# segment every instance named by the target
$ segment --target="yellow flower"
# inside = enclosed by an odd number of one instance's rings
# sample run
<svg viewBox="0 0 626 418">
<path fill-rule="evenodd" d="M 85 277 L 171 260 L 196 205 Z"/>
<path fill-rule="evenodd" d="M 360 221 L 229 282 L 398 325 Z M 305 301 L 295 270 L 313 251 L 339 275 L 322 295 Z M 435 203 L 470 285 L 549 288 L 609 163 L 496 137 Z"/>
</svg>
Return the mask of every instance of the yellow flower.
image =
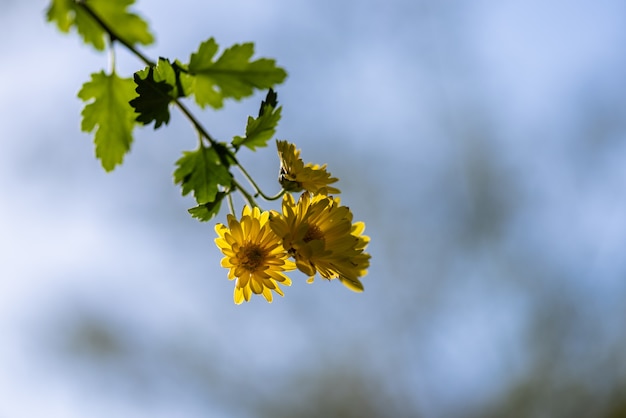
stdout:
<svg viewBox="0 0 626 418">
<path fill-rule="evenodd" d="M 218 235 L 215 242 L 225 256 L 220 262 L 223 267 L 230 269 L 228 275 L 229 280 L 237 279 L 234 294 L 234 300 L 236 305 L 249 300 L 252 294 L 262 294 L 268 302 L 272 302 L 272 290 L 282 296 L 284 292 L 278 287 L 278 282 L 290 287 L 292 281 L 282 272 L 295 269 L 294 263 L 288 259 L 289 255 L 282 246 L 281 240 L 271 229 L 268 222 L 269 212 L 262 212 L 256 207 L 252 209 L 246 205 L 243 210 L 241 221 L 239 221 L 231 214 L 227 215 L 228 227 L 222 224 L 217 224 L 215 228 Z"/>
<path fill-rule="evenodd" d="M 357 293 L 363 290 L 363 286 L 359 278 L 365 275 L 369 266 L 370 255 L 363 251 L 369 242 L 369 237 L 362 235 L 365 226 L 362 222 L 352 223 L 353 216 L 348 207 L 340 206 L 340 199 L 321 195 L 311 195 L 305 191 L 296 203 L 290 193 L 284 196 L 282 204 L 282 214 L 273 211 L 270 217 L 270 226 L 278 236 L 282 238 L 284 248 L 295 258 L 297 268 L 309 276 L 308 282 L 312 282 L 317 271 L 325 279 L 338 278 L 343 284 Z"/>
<path fill-rule="evenodd" d="M 297 192 L 304 190 L 316 194 L 339 194 L 340 190 L 329 185 L 339 180 L 326 171 L 326 164 L 321 166 L 308 163 L 305 165 L 300 157 L 300 150 L 296 150 L 295 145 L 285 141 L 276 141 L 281 167 L 280 165 L 279 181 L 281 185 L 286 191 Z"/>
</svg>

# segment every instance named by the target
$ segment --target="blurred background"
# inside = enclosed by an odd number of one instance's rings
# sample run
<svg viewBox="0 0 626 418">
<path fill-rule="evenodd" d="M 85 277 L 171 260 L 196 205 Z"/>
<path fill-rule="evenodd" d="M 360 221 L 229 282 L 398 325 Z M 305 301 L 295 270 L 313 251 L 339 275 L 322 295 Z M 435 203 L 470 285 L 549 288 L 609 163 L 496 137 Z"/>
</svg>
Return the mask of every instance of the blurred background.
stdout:
<svg viewBox="0 0 626 418">
<path fill-rule="evenodd" d="M 139 1 L 134 7 L 149 23 L 158 41 L 145 54 L 186 60 L 201 42 L 213 36 L 222 47 L 253 40 L 257 56 L 274 57 L 290 74 L 278 91 L 284 114 L 276 136 L 296 143 L 305 161 L 325 163 L 340 182 L 342 200 L 367 227 L 372 262 L 362 295 L 350 292 L 337 281 L 306 284 L 304 275 L 292 274 L 295 283 L 270 305 L 260 297 L 238 307 L 232 303 L 233 284 L 220 266 L 212 223 L 197 223 L 185 210 L 194 204 L 171 182 L 174 163 L 184 149 L 194 149 L 198 141 L 188 122 L 176 111 L 166 129 L 137 129 L 132 150 L 121 167 L 107 175 L 96 161 L 90 135 L 79 132 L 82 104 L 75 95 L 91 73 L 108 67 L 108 57 L 83 46 L 76 35 L 64 36 L 44 20 L 47 1 L 1 1 L 0 81 L 0 417 L 575 417 L 626 417 L 626 3 L 619 0 L 571 1 L 301 0 L 202 2 Z M 222 111 L 195 111 L 210 132 L 222 141 L 244 132 L 246 116 L 256 113 L 263 92 L 243 102 L 228 102 Z M 278 159 L 273 145 L 256 153 L 241 151 L 242 160 L 270 195 L 277 190 Z M 129 77 L 142 64 L 118 48 L 118 73 Z"/>
</svg>

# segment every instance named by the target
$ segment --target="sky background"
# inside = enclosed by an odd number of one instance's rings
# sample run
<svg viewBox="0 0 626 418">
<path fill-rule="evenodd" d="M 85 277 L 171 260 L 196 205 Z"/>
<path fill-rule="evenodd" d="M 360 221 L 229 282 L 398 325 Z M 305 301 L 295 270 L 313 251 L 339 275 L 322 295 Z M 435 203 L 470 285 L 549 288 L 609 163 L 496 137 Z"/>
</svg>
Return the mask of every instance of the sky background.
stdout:
<svg viewBox="0 0 626 418">
<path fill-rule="evenodd" d="M 0 43 L 0 260 L 0 417 L 313 417 L 318 416 L 371 417 L 626 416 L 626 282 L 626 4 L 621 1 L 468 1 L 402 0 L 177 2 L 141 1 L 133 8 L 150 23 L 157 44 L 142 49 L 149 56 L 184 60 L 211 36 L 222 46 L 255 41 L 257 57 L 273 57 L 290 75 L 277 91 L 284 110 L 276 137 L 295 142 L 307 162 L 324 163 L 339 180 L 342 200 L 367 227 L 372 259 L 363 294 L 352 293 L 335 281 L 306 284 L 304 275 L 292 274 L 294 284 L 270 305 L 260 297 L 238 307 L 232 303 L 232 285 L 221 266 L 212 223 L 199 223 L 185 212 L 193 203 L 172 182 L 173 165 L 182 151 L 196 148 L 197 139 L 187 120 L 174 111 L 168 127 L 136 129 L 132 151 L 113 173 L 106 174 L 95 158 L 90 135 L 79 132 L 82 104 L 76 94 L 90 74 L 108 68 L 108 58 L 45 22 L 46 1 L 0 1 L 0 22 L 5 34 Z M 255 114 L 264 92 L 242 102 L 227 102 L 223 111 L 195 111 L 211 134 L 224 141 L 243 132 L 248 114 Z M 241 151 L 241 160 L 268 193 L 277 191 L 278 159 L 273 145 L 256 153 Z M 118 74 L 129 76 L 143 65 L 118 48 Z"/>
</svg>

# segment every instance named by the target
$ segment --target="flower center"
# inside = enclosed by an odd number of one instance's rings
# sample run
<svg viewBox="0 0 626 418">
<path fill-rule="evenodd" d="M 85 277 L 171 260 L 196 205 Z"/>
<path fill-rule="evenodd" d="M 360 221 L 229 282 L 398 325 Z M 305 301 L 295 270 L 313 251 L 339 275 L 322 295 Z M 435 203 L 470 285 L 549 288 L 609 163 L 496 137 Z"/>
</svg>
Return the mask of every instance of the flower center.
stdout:
<svg viewBox="0 0 626 418">
<path fill-rule="evenodd" d="M 239 252 L 240 265 L 250 272 L 255 272 L 262 264 L 263 266 L 266 256 L 266 251 L 257 244 L 247 243 Z"/>
<path fill-rule="evenodd" d="M 304 242 L 307 243 L 313 240 L 323 240 L 324 236 L 322 232 L 318 226 L 314 225 L 309 225 L 309 226 L 305 235 L 303 239 Z"/>
</svg>

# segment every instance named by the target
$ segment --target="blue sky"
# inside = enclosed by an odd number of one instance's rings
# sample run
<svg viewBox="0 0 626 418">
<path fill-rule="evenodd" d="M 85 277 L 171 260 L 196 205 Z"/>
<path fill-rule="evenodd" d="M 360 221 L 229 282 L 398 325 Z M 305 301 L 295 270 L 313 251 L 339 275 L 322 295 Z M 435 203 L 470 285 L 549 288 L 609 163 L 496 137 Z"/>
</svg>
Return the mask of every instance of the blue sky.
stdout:
<svg viewBox="0 0 626 418">
<path fill-rule="evenodd" d="M 257 2 L 240 0 L 217 4 L 200 2 L 139 2 L 135 7 L 150 23 L 158 42 L 145 50 L 148 55 L 184 59 L 204 40 L 213 36 L 222 46 L 254 40 L 258 56 L 274 57 L 290 74 L 278 91 L 284 110 L 277 137 L 295 141 L 307 161 L 329 164 L 329 170 L 340 179 L 343 200 L 367 226 L 373 263 L 362 294 L 353 294 L 335 282 L 306 285 L 302 277 L 270 306 L 260 299 L 241 306 L 232 305 L 232 284 L 219 264 L 212 223 L 199 224 L 185 213 L 191 203 L 172 183 L 173 164 L 183 150 L 195 147 L 195 134 L 178 114 L 164 130 L 137 130 L 132 151 L 121 168 L 107 175 L 95 160 L 90 137 L 79 130 L 81 104 L 75 94 L 90 74 L 108 66 L 106 55 L 94 53 L 72 36 L 63 36 L 44 20 L 45 2 L 3 2 L 0 20 L 7 34 L 0 43 L 1 66 L 0 245 L 0 331 L 8 343 L 0 345 L 0 416 L 50 417 L 167 416 L 184 410 L 187 416 L 254 416 L 255 402 L 271 405 L 281 399 L 271 388 L 290 388 L 294 377 L 337 372 L 364 380 L 363 387 L 429 416 L 482 408 L 530 371 L 534 333 L 541 314 L 558 317 L 551 309 L 561 306 L 568 332 L 554 344 L 575 347 L 560 356 L 567 367 L 588 358 L 603 359 L 625 335 L 613 319 L 625 315 L 626 239 L 626 99 L 625 6 L 619 1 L 572 2 L 298 1 Z M 198 112 L 211 133 L 222 139 L 242 133 L 245 118 L 258 108 L 258 98 L 230 103 L 220 112 Z M 267 190 L 274 191 L 278 160 L 273 148 L 241 157 Z M 141 66 L 135 59 L 118 51 L 119 73 L 129 75 Z M 591 332 L 601 350 L 590 346 L 585 336 Z M 626 370 L 614 368 L 615 380 L 624 379 Z M 239 400 L 235 393 L 248 393 L 249 402 Z"/>
</svg>

